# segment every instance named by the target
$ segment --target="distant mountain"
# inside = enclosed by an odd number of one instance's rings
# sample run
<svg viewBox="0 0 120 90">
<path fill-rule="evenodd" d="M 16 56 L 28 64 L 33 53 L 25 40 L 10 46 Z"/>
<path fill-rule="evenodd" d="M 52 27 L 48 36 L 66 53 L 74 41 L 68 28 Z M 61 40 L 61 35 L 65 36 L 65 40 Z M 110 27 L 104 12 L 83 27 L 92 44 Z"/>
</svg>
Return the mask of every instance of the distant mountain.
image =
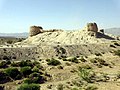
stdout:
<svg viewBox="0 0 120 90">
<path fill-rule="evenodd" d="M 28 37 L 28 33 L 26 32 L 24 33 L 0 33 L 0 37 L 13 37 L 20 38 L 24 38 Z"/>
<path fill-rule="evenodd" d="M 120 28 L 108 28 L 110 29 L 105 29 L 105 33 L 116 35 L 119 35 L 120 37 Z"/>
<path fill-rule="evenodd" d="M 0 37 L 10 37 L 23 38 L 27 38 L 28 37 L 28 33 L 26 32 L 22 33 L 0 33 Z M 105 33 L 116 35 L 119 35 L 120 37 L 120 28 L 107 28 L 109 29 L 105 29 Z"/>
</svg>

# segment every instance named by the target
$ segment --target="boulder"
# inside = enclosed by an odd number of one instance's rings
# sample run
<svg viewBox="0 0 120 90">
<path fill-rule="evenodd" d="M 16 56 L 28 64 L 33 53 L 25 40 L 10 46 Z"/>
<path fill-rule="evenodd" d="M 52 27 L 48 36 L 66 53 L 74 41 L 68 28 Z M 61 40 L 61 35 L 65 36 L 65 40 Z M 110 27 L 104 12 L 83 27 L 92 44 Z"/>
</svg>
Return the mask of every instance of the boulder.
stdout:
<svg viewBox="0 0 120 90">
<path fill-rule="evenodd" d="M 43 28 L 40 26 L 31 26 L 30 29 L 29 36 L 31 37 L 43 32 Z"/>
</svg>

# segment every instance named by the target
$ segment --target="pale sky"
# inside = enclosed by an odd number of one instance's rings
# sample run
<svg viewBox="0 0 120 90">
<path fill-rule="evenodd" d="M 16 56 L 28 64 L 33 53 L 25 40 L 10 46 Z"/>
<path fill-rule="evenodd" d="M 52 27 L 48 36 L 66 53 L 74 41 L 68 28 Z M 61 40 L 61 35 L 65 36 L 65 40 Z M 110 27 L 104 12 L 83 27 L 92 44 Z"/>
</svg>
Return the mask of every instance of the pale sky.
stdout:
<svg viewBox="0 0 120 90">
<path fill-rule="evenodd" d="M 120 0 L 0 0 L 0 33 L 9 33 L 24 32 L 28 32 L 31 25 L 36 25 L 41 26 L 45 29 L 57 29 L 74 30 L 83 28 L 88 22 L 95 22 L 98 24 L 99 28 L 105 28 L 120 27 Z"/>
</svg>

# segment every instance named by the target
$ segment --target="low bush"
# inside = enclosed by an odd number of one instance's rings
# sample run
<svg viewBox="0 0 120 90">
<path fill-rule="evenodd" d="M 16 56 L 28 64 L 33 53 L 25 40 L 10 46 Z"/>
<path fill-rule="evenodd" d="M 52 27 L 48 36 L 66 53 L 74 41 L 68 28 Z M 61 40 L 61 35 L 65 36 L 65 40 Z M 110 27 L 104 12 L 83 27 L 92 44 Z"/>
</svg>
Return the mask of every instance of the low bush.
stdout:
<svg viewBox="0 0 120 90">
<path fill-rule="evenodd" d="M 91 69 L 87 69 L 83 67 L 79 67 L 79 72 L 78 73 L 81 78 L 82 79 L 89 83 L 95 82 L 94 81 L 95 74 L 92 70 L 91 72 Z"/>
<path fill-rule="evenodd" d="M 0 68 L 4 68 L 8 67 L 8 66 L 6 61 L 2 61 L 0 64 Z"/>
<path fill-rule="evenodd" d="M 5 87 L 4 86 L 0 86 L 0 90 L 6 90 L 4 89 Z"/>
<path fill-rule="evenodd" d="M 78 63 L 79 62 L 77 58 L 75 57 L 73 58 L 71 58 L 71 62 Z"/>
<path fill-rule="evenodd" d="M 58 83 L 57 90 L 64 90 L 63 84 L 59 84 Z"/>
<path fill-rule="evenodd" d="M 53 58 L 49 61 L 48 62 L 47 64 L 50 65 L 56 66 L 61 64 L 60 61 L 56 60 Z"/>
<path fill-rule="evenodd" d="M 100 58 L 93 58 L 95 59 L 91 59 L 90 62 L 98 66 L 98 67 L 102 67 L 102 65 L 107 66 L 109 65 L 106 61 Z"/>
<path fill-rule="evenodd" d="M 120 50 L 116 50 L 118 51 L 115 51 L 115 55 L 120 56 Z"/>
<path fill-rule="evenodd" d="M 7 68 L 6 70 L 5 68 L 5 73 L 13 79 L 21 79 L 21 74 L 18 70 L 17 68 Z"/>
<path fill-rule="evenodd" d="M 34 72 L 39 72 L 39 68 L 35 66 L 34 66 L 32 70 Z"/>
<path fill-rule="evenodd" d="M 33 63 L 29 60 L 23 60 L 17 64 L 21 67 L 23 67 L 28 66 L 33 67 Z"/>
<path fill-rule="evenodd" d="M 60 47 L 61 53 L 64 54 L 66 53 L 66 50 L 64 48 Z"/>
<path fill-rule="evenodd" d="M 11 56 L 3 56 L 3 60 L 11 60 Z"/>
<path fill-rule="evenodd" d="M 67 61 L 67 59 L 65 58 L 63 58 L 63 61 Z"/>
<path fill-rule="evenodd" d="M 29 75 L 32 73 L 31 68 L 30 66 L 24 66 L 26 67 L 21 67 L 20 71 L 24 76 L 25 78 L 28 74 Z"/>
<path fill-rule="evenodd" d="M 87 86 L 85 90 L 97 90 L 98 88 L 96 86 L 90 85 L 88 86 Z"/>
<path fill-rule="evenodd" d="M 40 86 L 37 84 L 23 84 L 16 90 L 40 90 Z"/>
<path fill-rule="evenodd" d="M 12 62 L 11 65 L 13 67 L 19 67 L 19 62 Z"/>
<path fill-rule="evenodd" d="M 79 60 L 75 57 L 71 58 L 69 58 L 68 61 L 76 63 L 79 63 Z"/>
<path fill-rule="evenodd" d="M 25 79 L 24 82 L 25 83 L 31 84 L 32 83 L 40 84 L 45 82 L 45 81 L 44 77 L 39 74 L 41 73 L 37 73 L 35 72 L 31 74 L 30 73 L 29 78 Z"/>
<path fill-rule="evenodd" d="M 108 65 L 105 60 L 101 59 L 102 58 L 97 58 L 97 61 L 102 65 L 108 66 Z"/>
<path fill-rule="evenodd" d="M 39 65 L 40 63 L 36 61 L 33 62 L 34 67 L 35 65 Z"/>
<path fill-rule="evenodd" d="M 0 84 L 3 84 L 11 80 L 7 74 L 3 72 L 0 72 Z"/>
</svg>

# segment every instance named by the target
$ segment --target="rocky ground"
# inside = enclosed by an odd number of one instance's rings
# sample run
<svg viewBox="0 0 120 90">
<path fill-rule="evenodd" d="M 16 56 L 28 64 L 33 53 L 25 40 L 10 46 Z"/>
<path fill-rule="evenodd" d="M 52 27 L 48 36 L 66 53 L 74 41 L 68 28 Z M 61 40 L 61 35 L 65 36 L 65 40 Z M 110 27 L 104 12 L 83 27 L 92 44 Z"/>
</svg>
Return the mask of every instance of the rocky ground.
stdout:
<svg viewBox="0 0 120 90">
<path fill-rule="evenodd" d="M 39 64 L 31 66 L 31 68 L 34 68 L 35 66 L 40 65 L 42 66 L 42 69 L 37 67 L 38 69 L 38 73 L 42 72 L 42 76 L 46 79 L 43 83 L 39 83 L 40 87 L 41 85 L 41 90 L 114 90 L 112 89 L 119 90 L 120 88 L 120 51 L 119 53 L 120 47 L 120 40 L 118 40 L 116 36 L 109 36 L 109 35 L 98 32 L 97 33 L 89 32 L 88 32 L 84 30 L 79 31 L 63 31 L 47 32 L 41 33 L 35 36 L 27 38 L 27 39 L 21 42 L 13 44 L 12 47 L 10 43 L 10 45 L 1 45 L 0 50 L 0 59 L 5 61 L 9 61 L 10 60 L 12 64 L 7 64 L 7 66 L 12 67 L 16 67 L 20 72 L 21 66 L 20 67 L 17 62 L 22 62 L 22 60 L 29 60 L 33 62 L 37 62 Z M 23 83 L 25 79 L 30 77 L 30 75 L 26 76 L 28 77 L 22 77 L 21 79 L 17 80 L 12 79 L 11 81 L 5 83 L 1 83 L 0 85 L 0 89 L 2 90 L 2 86 L 5 90 L 17 90 L 18 87 Z M 5 68 L 0 68 L 0 71 L 7 69 L 9 67 L 3 67 Z M 17 64 L 18 66 L 14 66 Z"/>
</svg>

